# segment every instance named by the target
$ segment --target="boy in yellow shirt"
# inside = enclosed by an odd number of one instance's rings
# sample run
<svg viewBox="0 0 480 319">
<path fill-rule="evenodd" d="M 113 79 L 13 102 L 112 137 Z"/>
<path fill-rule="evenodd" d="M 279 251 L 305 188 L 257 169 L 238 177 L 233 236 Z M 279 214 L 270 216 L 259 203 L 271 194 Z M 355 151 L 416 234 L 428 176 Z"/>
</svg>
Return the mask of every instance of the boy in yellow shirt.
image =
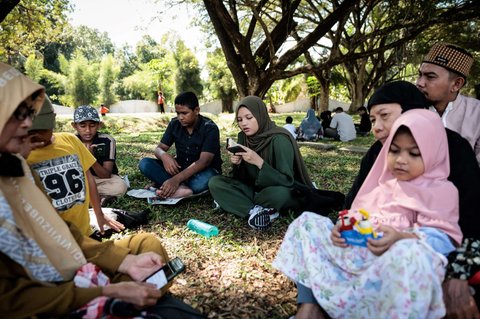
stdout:
<svg viewBox="0 0 480 319">
<path fill-rule="evenodd" d="M 76 225 L 84 235 L 90 236 L 92 232 L 88 209 L 91 202 L 101 233 L 106 225 L 117 231 L 123 230 L 124 226 L 120 223 L 104 215 L 101 209 L 99 196 L 94 179 L 89 170 L 96 161 L 96 159 L 76 136 L 70 133 L 52 133 L 55 126 L 55 115 L 51 102 L 46 98 L 40 113 L 35 118 L 29 131 L 32 141 L 41 146 L 31 151 L 26 160 L 35 174 L 37 182 L 49 197 L 53 206 L 63 219 Z"/>
</svg>

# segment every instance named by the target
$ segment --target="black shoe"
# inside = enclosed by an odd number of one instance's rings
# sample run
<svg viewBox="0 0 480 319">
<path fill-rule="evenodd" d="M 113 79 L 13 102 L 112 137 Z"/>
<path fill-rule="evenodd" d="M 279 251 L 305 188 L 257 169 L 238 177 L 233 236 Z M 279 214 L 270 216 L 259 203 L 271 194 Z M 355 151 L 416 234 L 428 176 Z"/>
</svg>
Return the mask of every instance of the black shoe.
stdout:
<svg viewBox="0 0 480 319">
<path fill-rule="evenodd" d="M 249 226 L 257 230 L 265 230 L 271 226 L 273 220 L 279 217 L 279 213 L 273 208 L 263 208 L 257 205 L 250 211 L 250 216 L 248 220 Z"/>
<path fill-rule="evenodd" d="M 117 209 L 113 209 L 115 210 L 111 210 L 117 215 L 117 221 L 121 222 L 125 227 L 126 228 L 134 228 L 138 227 L 142 225 L 148 224 L 148 215 L 152 212 L 148 209 L 146 209 L 142 211 L 136 212 L 131 212 L 123 210 Z"/>
</svg>

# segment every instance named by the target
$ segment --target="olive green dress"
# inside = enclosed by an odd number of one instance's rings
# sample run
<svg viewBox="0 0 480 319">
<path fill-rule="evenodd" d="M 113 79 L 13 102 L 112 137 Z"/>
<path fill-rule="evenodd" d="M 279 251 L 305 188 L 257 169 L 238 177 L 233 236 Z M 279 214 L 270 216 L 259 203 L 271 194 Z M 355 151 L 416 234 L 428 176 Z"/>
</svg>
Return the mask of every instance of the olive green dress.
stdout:
<svg viewBox="0 0 480 319">
<path fill-rule="evenodd" d="M 295 182 L 294 175 L 294 152 L 292 144 L 288 137 L 282 134 L 278 134 L 272 138 L 268 147 L 268 158 L 264 159 L 264 163 L 261 169 L 253 165 L 243 162 L 240 164 L 245 166 L 240 177 L 239 170 L 234 168 L 232 177 L 222 176 L 216 176 L 210 179 L 209 186 L 210 191 L 213 197 L 222 208 L 226 211 L 241 217 L 247 217 L 251 208 L 257 205 L 268 208 L 274 208 L 279 211 L 284 211 L 288 209 L 298 209 L 300 205 L 299 201 L 294 198 L 291 191 Z"/>
</svg>

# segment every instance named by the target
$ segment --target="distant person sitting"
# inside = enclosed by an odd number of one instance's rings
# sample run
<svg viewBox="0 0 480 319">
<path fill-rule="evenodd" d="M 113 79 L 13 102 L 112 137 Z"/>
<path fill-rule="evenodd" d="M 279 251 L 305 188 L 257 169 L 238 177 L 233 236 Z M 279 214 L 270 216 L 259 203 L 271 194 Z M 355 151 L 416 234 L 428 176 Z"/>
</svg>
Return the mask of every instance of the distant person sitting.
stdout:
<svg viewBox="0 0 480 319">
<path fill-rule="evenodd" d="M 101 104 L 100 111 L 100 112 L 102 116 L 102 117 L 106 116 L 106 115 L 109 111 L 109 109 L 103 104 Z"/>
<path fill-rule="evenodd" d="M 355 124 L 356 131 L 358 135 L 364 136 L 368 135 L 370 131 L 372 126 L 368 112 L 366 108 L 367 107 L 362 106 L 357 109 L 357 112 L 360 116 L 360 124 Z"/>
<path fill-rule="evenodd" d="M 75 109 L 73 119 L 72 126 L 77 132 L 77 136 L 98 161 L 93 164 L 90 170 L 97 186 L 98 192 L 101 197 L 101 205 L 106 206 L 107 202 L 116 197 L 122 196 L 127 190 L 127 186 L 124 180 L 118 174 L 118 169 L 116 163 L 116 141 L 111 135 L 97 132 L 103 125 L 96 109 L 91 106 L 84 105 Z"/>
<path fill-rule="evenodd" d="M 334 138 L 335 140 L 339 140 L 343 142 L 354 140 L 356 137 L 356 132 L 354 123 L 352 117 L 344 112 L 342 107 L 337 107 L 335 110 L 335 114 L 332 119 L 330 126 L 325 132 L 325 136 Z"/>
<path fill-rule="evenodd" d="M 294 139 L 298 138 L 297 137 L 297 131 L 296 127 L 292 124 L 293 120 L 294 119 L 290 116 L 287 116 L 286 119 L 286 123 L 283 127 L 288 131 L 290 132 Z"/>
<path fill-rule="evenodd" d="M 321 123 L 316 117 L 314 109 L 308 109 L 306 117 L 302 121 L 299 128 L 298 133 L 297 139 L 300 140 L 311 141 L 315 141 L 323 136 L 323 131 Z"/>
<path fill-rule="evenodd" d="M 175 97 L 175 109 L 177 117 L 171 120 L 160 142 L 156 148 L 154 154 L 156 158 L 143 158 L 139 164 L 139 171 L 155 183 L 153 185 L 156 189 L 157 196 L 164 198 L 178 198 L 185 197 L 208 190 L 208 182 L 210 178 L 221 173 L 220 134 L 217 125 L 211 120 L 201 115 L 198 99 L 193 92 L 184 92 Z M 173 144 L 175 144 L 176 156 L 172 156 L 168 151 Z"/>
<path fill-rule="evenodd" d="M 90 226 L 89 206 L 91 202 L 100 230 L 103 234 L 104 226 L 108 226 L 117 231 L 124 230 L 124 225 L 104 215 L 101 208 L 100 200 L 94 179 L 89 169 L 96 161 L 94 157 L 75 135 L 70 133 L 52 133 L 55 126 L 55 114 L 50 100 L 46 99 L 39 113 L 34 119 L 28 133 L 33 142 L 42 143 L 39 147 L 31 151 L 27 157 L 27 161 L 36 176 L 36 181 L 50 199 L 51 203 L 63 220 L 70 222 L 76 226 L 83 235 L 89 236 L 94 233 Z"/>
<path fill-rule="evenodd" d="M 325 132 L 328 127 L 329 129 L 332 118 L 331 111 L 327 110 L 320 113 L 320 119 L 323 130 Z"/>
</svg>

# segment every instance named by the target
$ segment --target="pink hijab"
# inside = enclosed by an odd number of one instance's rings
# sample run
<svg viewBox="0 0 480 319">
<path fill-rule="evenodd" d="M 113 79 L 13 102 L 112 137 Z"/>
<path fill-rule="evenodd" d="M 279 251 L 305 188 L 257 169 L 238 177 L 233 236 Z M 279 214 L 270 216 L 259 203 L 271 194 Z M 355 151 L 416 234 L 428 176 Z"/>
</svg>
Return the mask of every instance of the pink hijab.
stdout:
<svg viewBox="0 0 480 319">
<path fill-rule="evenodd" d="M 364 209 L 368 211 L 373 222 L 377 224 L 386 224 L 400 231 L 411 227 L 415 225 L 435 228 L 447 233 L 458 245 L 462 239 L 462 233 L 458 224 L 459 215 L 458 192 L 456 188 L 447 178 L 449 174 L 449 158 L 446 132 L 437 114 L 428 110 L 416 109 L 404 113 L 396 120 L 386 141 L 377 159 L 352 204 L 352 210 Z M 424 174 L 410 181 L 399 181 L 387 170 L 387 156 L 393 137 L 400 126 L 405 126 L 409 128 L 420 150 L 425 168 Z"/>
</svg>

